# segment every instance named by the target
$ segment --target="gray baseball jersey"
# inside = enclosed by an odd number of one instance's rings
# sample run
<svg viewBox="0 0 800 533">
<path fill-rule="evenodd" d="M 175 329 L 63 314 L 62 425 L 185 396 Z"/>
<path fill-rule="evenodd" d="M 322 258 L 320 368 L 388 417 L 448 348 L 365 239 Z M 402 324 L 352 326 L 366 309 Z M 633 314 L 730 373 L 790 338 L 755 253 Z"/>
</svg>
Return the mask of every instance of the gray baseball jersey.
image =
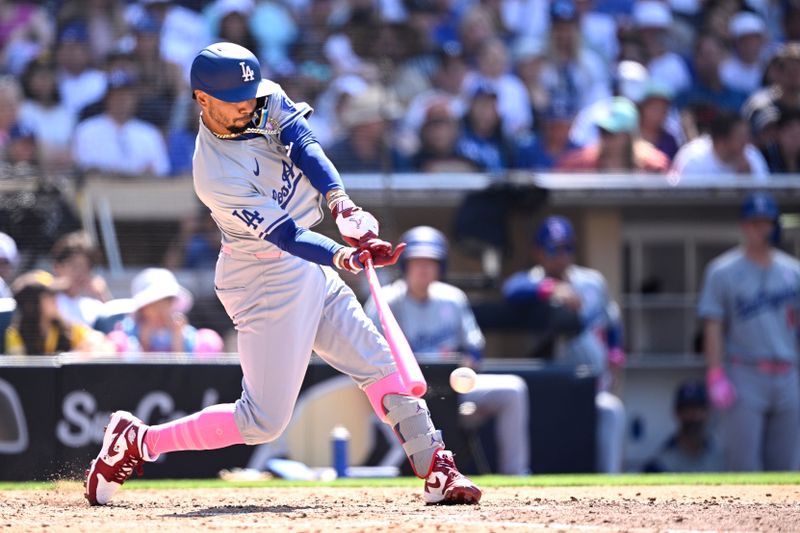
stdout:
<svg viewBox="0 0 800 533">
<path fill-rule="evenodd" d="M 216 265 L 215 284 L 217 294 L 238 331 L 238 348 L 243 375 L 243 392 L 235 407 L 236 424 L 247 444 L 271 441 L 280 435 L 288 423 L 313 350 L 335 368 L 351 376 L 362 388 L 396 370 L 387 343 L 366 315 L 352 292 L 332 268 L 315 264 L 283 252 L 264 238 L 291 216 L 299 226 L 309 227 L 317 224 L 323 217 L 319 193 L 289 157 L 292 147 L 282 145 L 278 132 L 312 110 L 305 104 L 295 104 L 275 85 L 267 101 L 268 123 L 276 135 L 224 140 L 213 135 L 201 121 L 196 143 L 193 171 L 195 191 L 221 229 L 223 248 Z"/>
<path fill-rule="evenodd" d="M 197 138 L 193 164 L 194 187 L 197 195 L 210 210 L 222 233 L 222 243 L 238 251 L 252 253 L 279 252 L 278 248 L 264 239 L 267 235 L 291 216 L 300 227 L 313 227 L 323 219 L 321 195 L 290 158 L 291 146 L 284 146 L 279 139 L 280 131 L 299 118 L 309 115 L 313 110 L 306 103 L 293 103 L 276 83 L 267 100 L 268 125 L 276 134 L 265 136 L 259 135 L 241 139 L 219 139 L 201 122 Z"/>
<path fill-rule="evenodd" d="M 381 289 L 414 353 L 427 355 L 460 353 L 475 353 L 483 350 L 485 343 L 484 337 L 478 326 L 465 294 L 457 287 L 438 281 L 432 283 L 429 287 L 429 299 L 423 302 L 418 301 L 408 296 L 406 281 L 399 279 Z M 370 299 L 365 304 L 365 311 L 375 324 L 380 327 L 374 302 Z"/>
<path fill-rule="evenodd" d="M 800 262 L 781 251 L 775 250 L 772 263 L 769 267 L 763 268 L 748 260 L 741 248 L 734 248 L 714 260 L 707 268 L 697 312 L 701 318 L 716 318 L 723 322 L 725 337 L 725 354 L 745 360 L 775 359 L 793 362 L 798 361 L 797 316 L 800 305 Z"/>
<path fill-rule="evenodd" d="M 554 357 L 568 363 L 577 365 L 581 364 L 590 366 L 598 375 L 606 372 L 608 348 L 606 340 L 606 331 L 608 327 L 619 323 L 619 308 L 609 297 L 605 280 L 600 272 L 592 269 L 572 264 L 567 270 L 564 277 L 579 297 L 581 302 L 580 315 L 585 328 L 575 337 L 561 337 L 556 343 Z M 504 289 L 507 293 L 516 284 L 538 284 L 546 278 L 544 268 L 537 266 L 527 271 L 518 273 L 509 278 Z"/>
</svg>

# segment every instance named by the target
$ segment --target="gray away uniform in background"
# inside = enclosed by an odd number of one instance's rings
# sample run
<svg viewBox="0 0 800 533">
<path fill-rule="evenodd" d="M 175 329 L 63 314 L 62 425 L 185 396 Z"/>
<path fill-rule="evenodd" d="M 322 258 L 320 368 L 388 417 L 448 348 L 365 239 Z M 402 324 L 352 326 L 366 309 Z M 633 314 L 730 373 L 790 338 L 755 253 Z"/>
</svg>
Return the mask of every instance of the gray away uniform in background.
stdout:
<svg viewBox="0 0 800 533">
<path fill-rule="evenodd" d="M 700 318 L 720 320 L 723 326 L 724 344 L 723 362 L 727 374 L 736 391 L 737 398 L 733 406 L 722 412 L 721 419 L 726 465 L 728 469 L 740 471 L 771 470 L 797 470 L 800 427 L 800 393 L 797 368 L 798 358 L 797 318 L 800 305 L 800 261 L 775 249 L 771 264 L 764 268 L 747 259 L 742 248 L 735 248 L 716 258 L 707 268 L 698 308 Z"/>
</svg>

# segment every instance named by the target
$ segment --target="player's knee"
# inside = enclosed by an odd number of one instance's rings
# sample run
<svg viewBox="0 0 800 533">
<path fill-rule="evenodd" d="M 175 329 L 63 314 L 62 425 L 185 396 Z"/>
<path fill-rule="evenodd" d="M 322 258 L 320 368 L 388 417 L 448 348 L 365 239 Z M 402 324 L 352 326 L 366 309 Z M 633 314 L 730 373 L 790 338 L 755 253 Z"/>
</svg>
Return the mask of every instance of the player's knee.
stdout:
<svg viewBox="0 0 800 533">
<path fill-rule="evenodd" d="M 291 420 L 291 412 L 285 413 L 272 413 L 265 409 L 261 408 L 255 403 L 243 398 L 237 401 L 235 412 L 238 427 L 246 444 L 253 445 L 266 443 L 276 440 L 285 430 Z"/>
<path fill-rule="evenodd" d="M 504 375 L 502 383 L 498 386 L 498 391 L 505 404 L 513 404 L 524 405 L 528 403 L 528 386 L 524 379 L 515 375 Z"/>
</svg>

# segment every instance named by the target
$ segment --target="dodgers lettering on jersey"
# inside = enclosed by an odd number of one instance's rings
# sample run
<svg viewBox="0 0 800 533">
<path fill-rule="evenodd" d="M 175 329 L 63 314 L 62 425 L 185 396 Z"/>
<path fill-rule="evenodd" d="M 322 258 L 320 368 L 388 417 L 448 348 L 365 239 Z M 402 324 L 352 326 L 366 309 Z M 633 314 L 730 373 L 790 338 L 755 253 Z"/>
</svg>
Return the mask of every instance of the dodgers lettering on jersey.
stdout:
<svg viewBox="0 0 800 533">
<path fill-rule="evenodd" d="M 607 327 L 618 324 L 620 319 L 618 306 L 610 299 L 604 278 L 598 271 L 573 264 L 566 271 L 564 281 L 568 282 L 579 297 L 581 302 L 580 316 L 585 328 L 577 335 L 572 337 L 562 336 L 556 341 L 554 359 L 576 365 L 587 365 L 595 372 L 602 375 L 607 369 L 607 359 L 608 347 L 606 341 Z M 505 283 L 504 292 L 508 293 L 514 286 L 537 285 L 546 278 L 543 267 L 537 266 L 528 271 L 516 273 Z"/>
<path fill-rule="evenodd" d="M 383 287 L 381 291 L 414 353 L 422 355 L 434 355 L 481 352 L 486 342 L 478 326 L 465 294 L 457 287 L 438 281 L 431 284 L 428 289 L 429 299 L 421 302 L 409 297 L 405 280 L 399 279 L 391 284 Z M 369 298 L 364 307 L 366 313 L 379 329 L 381 328 L 373 300 Z"/>
<path fill-rule="evenodd" d="M 726 355 L 748 360 L 777 359 L 793 362 L 798 362 L 797 314 L 800 309 L 800 262 L 783 252 L 775 251 L 770 267 L 763 268 L 747 259 L 742 248 L 735 248 L 718 257 L 708 266 L 698 306 L 699 317 L 722 320 L 724 330 Z"/>
<path fill-rule="evenodd" d="M 280 132 L 299 118 L 309 115 L 312 110 L 308 104 L 292 102 L 277 84 L 272 84 L 272 89 L 268 95 L 260 127 L 275 133 L 240 139 L 219 139 L 200 121 L 193 162 L 194 187 L 199 198 L 208 207 L 222 234 L 222 244 L 246 253 L 264 253 L 278 248 L 264 239 L 277 227 L 291 217 L 301 227 L 312 227 L 322 221 L 321 195 L 290 158 L 292 145 L 284 146 L 279 139 Z"/>
</svg>

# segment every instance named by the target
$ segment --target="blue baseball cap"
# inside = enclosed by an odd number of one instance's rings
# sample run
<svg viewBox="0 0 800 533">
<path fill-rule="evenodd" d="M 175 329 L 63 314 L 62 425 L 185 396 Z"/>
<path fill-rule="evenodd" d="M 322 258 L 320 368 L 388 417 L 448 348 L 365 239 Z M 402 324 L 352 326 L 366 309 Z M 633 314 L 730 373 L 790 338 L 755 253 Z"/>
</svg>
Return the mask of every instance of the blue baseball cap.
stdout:
<svg viewBox="0 0 800 533">
<path fill-rule="evenodd" d="M 204 48 L 194 59 L 191 67 L 190 78 L 192 90 L 201 90 L 220 100 L 227 102 L 239 102 L 264 96 L 268 93 L 269 81 L 262 78 L 259 61 L 251 51 L 237 44 L 225 42 L 219 42 Z"/>
<path fill-rule="evenodd" d="M 572 225 L 567 218 L 560 216 L 550 216 L 544 220 L 538 229 L 535 235 L 535 244 L 552 255 L 560 249 L 565 249 L 570 252 L 574 252 L 575 240 L 575 233 Z"/>
<path fill-rule="evenodd" d="M 676 392 L 674 403 L 676 409 L 683 407 L 706 407 L 708 403 L 707 393 L 705 385 L 700 381 L 688 381 L 681 384 Z"/>
<path fill-rule="evenodd" d="M 89 43 L 89 32 L 86 24 L 82 22 L 73 22 L 63 28 L 58 39 L 59 44 L 71 42 L 78 43 Z"/>
<path fill-rule="evenodd" d="M 578 12 L 574 2 L 571 0 L 553 0 L 550 5 L 549 13 L 551 21 L 562 21 L 569 22 L 577 20 L 578 16 Z"/>
<path fill-rule="evenodd" d="M 766 192 L 754 192 L 747 196 L 741 205 L 740 212 L 740 219 L 745 220 L 760 219 L 777 220 L 780 215 L 777 204 L 773 196 Z"/>
</svg>

